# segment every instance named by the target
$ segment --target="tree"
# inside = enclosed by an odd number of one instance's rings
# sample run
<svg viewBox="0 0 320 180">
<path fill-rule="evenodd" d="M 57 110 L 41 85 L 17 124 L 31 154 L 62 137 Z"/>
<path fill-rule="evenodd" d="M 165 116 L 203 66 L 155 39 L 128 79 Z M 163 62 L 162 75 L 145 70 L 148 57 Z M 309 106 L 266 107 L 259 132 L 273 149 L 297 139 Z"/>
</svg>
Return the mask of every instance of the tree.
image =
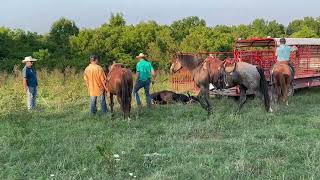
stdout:
<svg viewBox="0 0 320 180">
<path fill-rule="evenodd" d="M 213 28 L 214 29 L 212 29 L 205 27 L 197 27 L 191 31 L 189 35 L 185 38 L 181 44 L 180 49 L 181 51 L 197 53 L 198 52 L 214 52 L 216 51 L 227 52 L 232 50 L 232 44 L 234 40 L 234 39 L 231 34 L 223 33 L 221 33 Z"/>
<path fill-rule="evenodd" d="M 302 29 L 292 34 L 291 37 L 296 38 L 314 38 L 318 37 L 317 33 L 313 30 L 310 28 L 306 26 L 304 26 L 301 28 Z"/>
<path fill-rule="evenodd" d="M 0 57 L 1 59 L 9 56 L 10 50 L 11 47 L 13 42 L 11 36 L 10 38 L 10 34 L 11 30 L 9 28 L 1 27 L 0 28 Z"/>
<path fill-rule="evenodd" d="M 190 30 L 190 29 L 195 28 L 199 26 L 205 27 L 206 25 L 206 24 L 205 20 L 198 18 L 200 17 L 195 16 L 191 16 L 181 20 L 175 21 L 173 22 L 171 26 L 170 26 L 172 31 L 171 35 L 176 41 L 180 42 L 189 34 Z"/>
<path fill-rule="evenodd" d="M 305 17 L 304 19 L 300 20 L 295 20 L 289 23 L 287 30 L 287 34 L 290 35 L 291 35 L 297 32 L 302 30 L 304 27 L 304 30 L 306 30 L 305 26 L 306 27 L 314 32 L 318 35 L 320 35 L 320 23 L 319 18 L 317 19 L 315 19 L 311 17 Z"/>
<path fill-rule="evenodd" d="M 267 35 L 267 22 L 263 19 L 255 19 L 250 25 L 251 29 L 252 27 L 252 32 L 250 36 L 253 37 L 266 37 Z"/>
<path fill-rule="evenodd" d="M 112 12 L 111 17 L 109 21 L 109 25 L 112 27 L 123 26 L 125 26 L 126 22 L 124 18 L 122 13 L 118 13 L 114 14 Z"/>
<path fill-rule="evenodd" d="M 267 35 L 271 37 L 284 37 L 285 35 L 285 30 L 284 25 L 280 24 L 277 21 L 273 20 L 275 21 L 268 22 L 267 29 Z"/>
<path fill-rule="evenodd" d="M 248 38 L 251 35 L 252 31 L 251 33 L 251 28 L 249 26 L 242 24 L 241 24 L 238 26 L 233 27 L 233 29 L 232 33 L 234 38 L 236 39 L 240 38 L 244 39 Z"/>
<path fill-rule="evenodd" d="M 58 20 L 59 21 L 54 22 L 52 26 L 51 27 L 49 34 L 49 40 L 55 44 L 56 46 L 56 48 L 52 51 L 58 52 L 62 53 L 60 54 L 69 53 L 69 47 L 70 49 L 69 43 L 69 39 L 71 36 L 75 36 L 78 35 L 79 31 L 79 29 L 76 25 L 74 21 L 69 20 L 63 17 Z"/>
</svg>

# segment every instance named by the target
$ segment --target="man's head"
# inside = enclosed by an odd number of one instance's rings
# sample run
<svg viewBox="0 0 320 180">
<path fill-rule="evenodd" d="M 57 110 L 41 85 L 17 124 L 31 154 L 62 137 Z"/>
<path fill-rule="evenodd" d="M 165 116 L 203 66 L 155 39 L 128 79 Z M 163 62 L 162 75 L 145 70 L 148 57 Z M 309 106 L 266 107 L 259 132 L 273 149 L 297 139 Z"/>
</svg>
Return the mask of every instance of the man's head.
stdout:
<svg viewBox="0 0 320 180">
<path fill-rule="evenodd" d="M 136 59 L 140 60 L 145 58 L 145 55 L 142 53 L 140 53 L 137 57 L 136 55 Z"/>
<path fill-rule="evenodd" d="M 90 58 L 90 63 L 97 64 L 98 60 L 98 57 L 95 55 L 91 55 Z"/>
<path fill-rule="evenodd" d="M 35 59 L 30 56 L 27 57 L 26 56 L 24 60 L 22 60 L 22 63 L 26 63 L 26 66 L 30 68 L 31 68 L 34 62 L 38 60 L 36 59 Z"/>
<path fill-rule="evenodd" d="M 286 39 L 285 38 L 281 38 L 280 41 L 281 46 L 282 44 L 286 44 Z"/>
</svg>

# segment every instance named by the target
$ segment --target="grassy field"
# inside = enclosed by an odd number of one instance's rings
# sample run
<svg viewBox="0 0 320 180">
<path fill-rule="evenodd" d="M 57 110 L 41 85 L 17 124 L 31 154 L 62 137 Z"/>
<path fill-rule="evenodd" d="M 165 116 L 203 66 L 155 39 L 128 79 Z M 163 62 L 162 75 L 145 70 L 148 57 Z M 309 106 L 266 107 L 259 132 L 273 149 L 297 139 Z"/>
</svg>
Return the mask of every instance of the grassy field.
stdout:
<svg viewBox="0 0 320 180">
<path fill-rule="evenodd" d="M 226 98 L 212 99 L 215 107 L 213 116 L 207 119 L 206 112 L 196 104 L 159 106 L 137 112 L 134 105 L 131 122 L 122 120 L 118 108 L 114 119 L 109 115 L 98 114 L 94 116 L 88 115 L 88 97 L 82 80 L 82 76 L 69 69 L 64 74 L 57 71 L 49 73 L 45 71 L 38 72 L 40 85 L 38 102 L 39 106 L 38 111 L 31 113 L 26 112 L 25 97 L 22 93 L 21 75 L 17 72 L 12 75 L 0 74 L 0 179 L 254 179 L 320 179 L 320 88 L 306 89 L 298 92 L 289 99 L 290 107 L 283 106 L 277 107 L 275 113 L 266 113 L 258 98 L 247 103 L 240 114 L 234 116 L 236 105 L 234 100 Z M 169 83 L 160 83 L 152 87 L 152 91 L 169 88 Z"/>
</svg>

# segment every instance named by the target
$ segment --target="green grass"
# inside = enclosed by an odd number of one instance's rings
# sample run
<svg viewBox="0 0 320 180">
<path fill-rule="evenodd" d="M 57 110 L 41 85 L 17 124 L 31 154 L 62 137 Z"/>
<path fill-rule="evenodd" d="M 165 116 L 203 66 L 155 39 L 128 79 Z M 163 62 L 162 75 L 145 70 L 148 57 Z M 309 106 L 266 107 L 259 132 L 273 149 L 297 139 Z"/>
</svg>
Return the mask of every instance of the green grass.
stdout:
<svg viewBox="0 0 320 180">
<path fill-rule="evenodd" d="M 207 118 L 206 113 L 198 104 L 158 106 L 151 110 L 145 109 L 138 113 L 133 106 L 132 118 L 130 122 L 123 120 L 118 108 L 114 119 L 108 115 L 98 114 L 94 116 L 88 115 L 88 97 L 82 81 L 82 75 L 71 72 L 65 77 L 59 72 L 48 73 L 44 70 L 38 74 L 40 83 L 39 92 L 42 98 L 38 98 L 39 110 L 32 113 L 26 113 L 25 98 L 22 94 L 21 76 L 1 76 L 0 81 L 0 179 L 135 179 L 169 179 L 300 179 L 320 179 L 320 105 L 320 88 L 307 89 L 300 91 L 293 97 L 289 99 L 290 107 L 278 106 L 275 113 L 266 113 L 261 102 L 257 99 L 249 101 L 238 116 L 233 114 L 237 106 L 233 100 L 228 98 L 212 99 L 215 107 L 214 116 Z M 155 85 L 154 90 L 169 88 L 168 83 Z M 113 154 L 118 154 L 120 158 L 115 158 Z M 133 176 L 128 175 L 133 172 Z"/>
</svg>

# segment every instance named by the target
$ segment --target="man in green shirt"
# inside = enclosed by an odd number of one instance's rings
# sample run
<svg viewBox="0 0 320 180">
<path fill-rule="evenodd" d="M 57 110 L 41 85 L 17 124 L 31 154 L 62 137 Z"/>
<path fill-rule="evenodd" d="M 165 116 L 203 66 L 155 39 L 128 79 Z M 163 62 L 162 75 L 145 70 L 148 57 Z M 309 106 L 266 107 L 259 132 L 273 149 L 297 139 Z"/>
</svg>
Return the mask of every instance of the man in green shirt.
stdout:
<svg viewBox="0 0 320 180">
<path fill-rule="evenodd" d="M 141 88 L 144 88 L 146 97 L 146 100 L 148 107 L 151 107 L 151 99 L 149 89 L 150 91 L 150 83 L 155 74 L 153 67 L 149 61 L 145 60 L 145 55 L 142 53 L 140 53 L 137 57 L 136 55 L 136 59 L 140 60 L 139 61 L 136 66 L 136 83 L 134 89 L 134 93 L 138 107 L 141 108 L 141 101 L 138 92 Z"/>
</svg>

